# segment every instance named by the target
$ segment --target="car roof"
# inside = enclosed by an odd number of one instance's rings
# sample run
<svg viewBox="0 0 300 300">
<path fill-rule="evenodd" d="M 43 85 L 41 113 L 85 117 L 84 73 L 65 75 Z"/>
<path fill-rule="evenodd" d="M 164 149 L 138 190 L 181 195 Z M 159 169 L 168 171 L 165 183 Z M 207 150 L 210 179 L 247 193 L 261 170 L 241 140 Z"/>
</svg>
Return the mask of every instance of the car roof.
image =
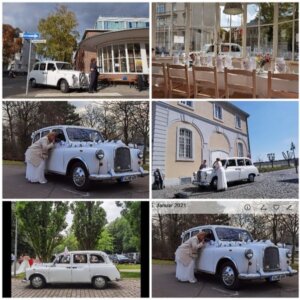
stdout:
<svg viewBox="0 0 300 300">
<path fill-rule="evenodd" d="M 61 61 L 54 61 L 50 60 L 46 60 L 44 61 L 35 62 L 37 63 L 35 64 L 40 63 L 65 63 L 70 64 L 72 63 Z"/>
<path fill-rule="evenodd" d="M 105 252 L 97 250 L 79 250 L 77 251 L 68 251 L 67 254 L 95 254 L 108 255 Z M 66 253 L 64 252 L 60 253 L 57 255 L 62 255 Z"/>
<path fill-rule="evenodd" d="M 49 130 L 54 129 L 59 127 L 60 128 L 68 128 L 72 127 L 73 128 L 86 129 L 95 130 L 95 129 L 87 127 L 82 126 L 70 125 L 53 125 L 55 126 L 50 126 L 39 129 L 35 131 L 34 132 L 34 133 L 45 130 Z"/>
<path fill-rule="evenodd" d="M 245 230 L 242 228 L 233 226 L 223 225 L 201 225 L 199 226 L 198 226 L 188 229 L 183 232 L 183 234 L 188 232 L 191 231 L 201 229 L 208 228 L 212 229 L 221 228 L 236 229 L 240 229 Z"/>
<path fill-rule="evenodd" d="M 229 157 L 225 158 L 221 158 L 220 160 L 231 159 L 247 159 L 251 160 L 251 158 L 247 157 Z"/>
</svg>

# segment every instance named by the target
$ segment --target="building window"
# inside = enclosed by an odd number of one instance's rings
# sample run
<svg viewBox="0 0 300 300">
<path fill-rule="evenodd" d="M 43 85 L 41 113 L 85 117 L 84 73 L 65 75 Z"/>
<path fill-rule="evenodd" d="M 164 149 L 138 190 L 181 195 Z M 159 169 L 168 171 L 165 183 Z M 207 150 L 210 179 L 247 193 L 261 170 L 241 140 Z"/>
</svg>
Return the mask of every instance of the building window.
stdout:
<svg viewBox="0 0 300 300">
<path fill-rule="evenodd" d="M 217 120 L 221 120 L 223 119 L 222 114 L 223 113 L 222 108 L 220 105 L 214 104 L 214 118 L 219 119 Z"/>
<path fill-rule="evenodd" d="M 178 159 L 188 160 L 193 159 L 193 144 L 192 131 L 188 129 L 184 128 L 180 128 L 179 130 L 178 143 Z"/>
<path fill-rule="evenodd" d="M 241 129 L 241 120 L 240 116 L 236 115 L 235 118 L 235 124 L 236 128 Z"/>
<path fill-rule="evenodd" d="M 157 13 L 165 13 L 165 4 L 157 4 Z"/>
<path fill-rule="evenodd" d="M 193 101 L 179 101 L 179 104 L 185 106 L 187 106 L 189 108 L 193 108 Z"/>
<path fill-rule="evenodd" d="M 237 152 L 238 155 L 236 156 L 240 157 L 244 157 L 244 153 L 243 144 L 244 143 L 238 142 L 237 146 L 238 154 Z"/>
</svg>

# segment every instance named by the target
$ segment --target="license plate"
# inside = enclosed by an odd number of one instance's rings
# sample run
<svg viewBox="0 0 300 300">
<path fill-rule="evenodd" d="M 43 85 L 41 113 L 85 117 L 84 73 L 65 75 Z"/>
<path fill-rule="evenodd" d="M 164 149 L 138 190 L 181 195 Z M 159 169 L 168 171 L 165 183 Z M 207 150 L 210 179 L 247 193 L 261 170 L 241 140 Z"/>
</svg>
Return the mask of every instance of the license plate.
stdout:
<svg viewBox="0 0 300 300">
<path fill-rule="evenodd" d="M 283 274 L 281 275 L 275 275 L 271 276 L 270 281 L 275 281 L 280 280 L 286 277 L 287 276 Z"/>
<path fill-rule="evenodd" d="M 135 178 L 136 180 L 136 176 L 134 175 L 127 175 L 129 176 L 125 176 L 121 177 L 121 182 L 125 182 L 134 180 Z"/>
</svg>

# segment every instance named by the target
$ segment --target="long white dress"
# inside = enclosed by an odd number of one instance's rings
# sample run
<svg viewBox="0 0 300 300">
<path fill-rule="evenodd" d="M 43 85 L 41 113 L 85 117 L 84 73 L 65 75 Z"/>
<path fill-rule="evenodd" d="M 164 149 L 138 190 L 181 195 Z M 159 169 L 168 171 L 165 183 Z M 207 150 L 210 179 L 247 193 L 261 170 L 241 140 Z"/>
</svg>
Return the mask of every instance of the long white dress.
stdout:
<svg viewBox="0 0 300 300">
<path fill-rule="evenodd" d="M 217 185 L 217 190 L 226 190 L 227 188 L 227 182 L 225 170 L 220 161 L 218 161 L 216 165 L 217 171 L 218 180 Z"/>
<path fill-rule="evenodd" d="M 202 247 L 204 243 L 200 243 L 196 235 L 188 240 L 178 247 L 175 254 L 176 266 L 176 278 L 180 281 L 185 282 L 189 282 L 193 283 L 197 282 L 197 281 L 194 275 L 195 265 L 196 258 L 198 257 L 198 249 Z"/>
</svg>

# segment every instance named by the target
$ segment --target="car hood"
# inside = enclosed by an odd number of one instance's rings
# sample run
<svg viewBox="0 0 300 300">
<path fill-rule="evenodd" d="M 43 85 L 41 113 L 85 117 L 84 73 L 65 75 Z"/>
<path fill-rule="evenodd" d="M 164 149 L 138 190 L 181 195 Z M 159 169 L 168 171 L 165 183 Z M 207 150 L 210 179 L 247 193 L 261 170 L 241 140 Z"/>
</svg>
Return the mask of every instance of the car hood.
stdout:
<svg viewBox="0 0 300 300">
<path fill-rule="evenodd" d="M 66 146 L 70 148 L 92 148 L 97 150 L 98 149 L 114 149 L 120 147 L 129 147 L 121 141 L 115 141 L 95 142 L 77 142 L 71 141 L 66 143 L 62 142 L 57 143 L 59 147 L 60 146 Z"/>
<path fill-rule="evenodd" d="M 52 264 L 54 263 L 35 263 L 31 266 L 32 267 L 30 268 L 35 270 L 48 268 L 54 265 Z"/>
<path fill-rule="evenodd" d="M 209 168 L 204 168 L 200 170 L 202 172 L 211 173 L 215 170 L 211 167 L 207 167 Z"/>
<path fill-rule="evenodd" d="M 216 243 L 217 247 L 235 247 L 248 249 L 257 250 L 264 249 L 267 247 L 273 246 L 277 247 L 276 245 L 269 240 L 262 240 L 260 241 L 238 242 L 232 241 L 234 242 L 226 241 L 219 241 Z"/>
</svg>

